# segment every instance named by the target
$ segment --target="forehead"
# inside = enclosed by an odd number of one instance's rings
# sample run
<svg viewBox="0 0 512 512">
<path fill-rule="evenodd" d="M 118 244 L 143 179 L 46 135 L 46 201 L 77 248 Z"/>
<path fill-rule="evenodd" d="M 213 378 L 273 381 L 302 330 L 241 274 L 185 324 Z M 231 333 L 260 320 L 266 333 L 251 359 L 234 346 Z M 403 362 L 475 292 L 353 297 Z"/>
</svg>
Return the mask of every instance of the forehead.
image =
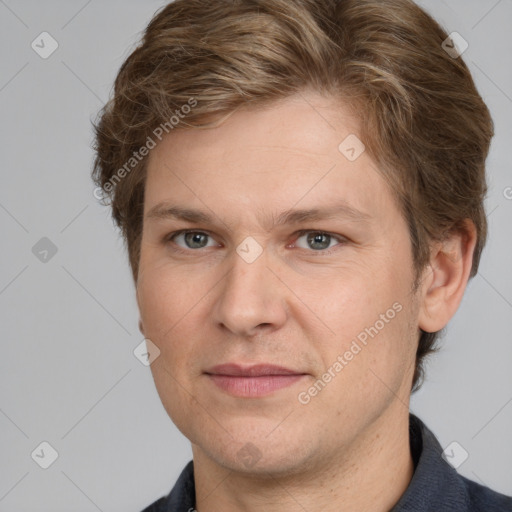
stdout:
<svg viewBox="0 0 512 512">
<path fill-rule="evenodd" d="M 357 137 L 359 129 L 357 119 L 341 104 L 316 95 L 298 95 L 263 108 L 240 109 L 218 127 L 205 129 L 180 129 L 167 135 L 150 154 L 147 171 L 144 217 L 159 216 L 157 212 L 173 206 L 198 210 L 215 215 L 231 216 L 232 220 L 259 216 L 261 225 L 281 221 L 288 215 L 293 217 L 292 209 L 305 211 L 328 206 L 332 208 L 342 206 L 348 219 L 380 219 L 385 211 L 394 208 L 394 201 L 387 185 L 364 149 L 364 142 Z"/>
</svg>

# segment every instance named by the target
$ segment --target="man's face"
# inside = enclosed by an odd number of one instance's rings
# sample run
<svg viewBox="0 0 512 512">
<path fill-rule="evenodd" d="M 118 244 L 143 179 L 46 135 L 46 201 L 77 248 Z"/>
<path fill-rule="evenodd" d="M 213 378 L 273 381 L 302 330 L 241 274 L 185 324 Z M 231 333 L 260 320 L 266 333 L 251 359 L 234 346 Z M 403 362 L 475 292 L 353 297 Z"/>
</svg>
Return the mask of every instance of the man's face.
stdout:
<svg viewBox="0 0 512 512">
<path fill-rule="evenodd" d="M 171 419 L 193 444 L 194 454 L 201 453 L 225 467 L 239 471 L 270 471 L 281 474 L 322 466 L 329 457 L 340 457 L 366 436 L 367 441 L 395 417 L 407 413 L 418 333 L 418 304 L 411 290 L 414 276 L 409 232 L 391 193 L 366 152 L 361 153 L 353 136 L 338 148 L 349 135 L 358 133 L 358 125 L 345 108 L 312 93 L 303 93 L 264 109 L 240 110 L 218 128 L 172 131 L 151 153 L 148 167 L 137 295 L 144 335 L 157 345 L 161 353 L 151 366 L 158 393 Z M 295 376 L 232 377 L 212 367 L 232 362 L 244 368 L 258 364 L 277 365 L 291 370 Z M 201 211 L 212 219 L 195 221 L 148 213 L 173 207 Z M 330 210 L 332 214 L 323 218 L 295 218 L 293 223 L 279 223 L 280 213 L 291 210 Z M 190 230 L 183 234 L 170 238 L 177 230 Z"/>
</svg>

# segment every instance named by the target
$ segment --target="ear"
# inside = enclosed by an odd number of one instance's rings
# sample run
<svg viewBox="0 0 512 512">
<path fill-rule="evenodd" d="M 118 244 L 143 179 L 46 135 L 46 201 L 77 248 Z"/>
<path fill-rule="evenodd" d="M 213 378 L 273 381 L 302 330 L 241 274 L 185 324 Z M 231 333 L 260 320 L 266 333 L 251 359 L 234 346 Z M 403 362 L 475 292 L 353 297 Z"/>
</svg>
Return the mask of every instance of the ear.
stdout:
<svg viewBox="0 0 512 512">
<path fill-rule="evenodd" d="M 445 327 L 458 309 L 468 282 L 472 266 L 473 256 L 477 238 L 475 225 L 470 219 L 466 219 L 463 225 L 458 230 L 453 232 L 444 241 L 434 243 L 431 249 L 431 260 L 422 279 L 420 298 L 419 327 L 426 332 L 436 332 Z"/>
<path fill-rule="evenodd" d="M 142 321 L 143 320 L 139 319 L 139 330 L 145 337 Z"/>
</svg>

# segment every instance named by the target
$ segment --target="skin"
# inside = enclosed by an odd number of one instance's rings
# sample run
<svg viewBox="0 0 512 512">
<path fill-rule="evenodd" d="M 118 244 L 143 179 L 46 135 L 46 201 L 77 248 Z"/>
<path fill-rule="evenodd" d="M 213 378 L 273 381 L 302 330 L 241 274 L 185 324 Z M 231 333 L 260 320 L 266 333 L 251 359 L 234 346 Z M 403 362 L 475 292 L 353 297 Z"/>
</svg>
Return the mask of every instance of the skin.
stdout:
<svg viewBox="0 0 512 512">
<path fill-rule="evenodd" d="M 476 237 L 473 225 L 440 244 L 432 244 L 431 265 L 422 272 L 419 289 L 412 291 L 414 273 L 408 228 L 386 184 L 366 151 L 351 162 L 337 148 L 349 134 L 358 134 L 358 122 L 346 106 L 309 90 L 261 109 L 240 109 L 218 128 L 172 131 L 150 154 L 147 173 L 142 244 L 137 289 L 141 332 L 161 349 L 160 356 L 150 365 L 157 390 L 169 417 L 192 443 L 198 511 L 389 511 L 409 485 L 414 470 L 409 447 L 408 410 L 419 328 L 432 332 L 443 328 L 458 309 L 468 279 Z M 269 362 L 306 373 L 299 382 L 261 398 L 235 398 L 215 386 L 204 372 L 208 367 L 227 362 L 245 364 Z M 374 324 L 397 302 L 403 307 L 307 404 L 299 403 L 298 394 L 308 390 L 349 347 L 358 334 Z M 369 216 L 365 222 L 343 216 L 272 227 L 268 222 L 287 209 L 326 207 L 342 199 Z M 211 224 L 148 216 L 148 212 L 162 202 L 202 210 L 214 216 Z M 256 260 L 249 264 L 235 250 L 250 235 L 263 250 Z M 207 234 L 198 242 L 180 235 L 173 241 L 165 237 L 182 228 Z M 260 458 L 250 465 L 237 453 L 250 442 Z M 296 232 L 303 229 L 333 235 L 317 244 Z"/>
</svg>

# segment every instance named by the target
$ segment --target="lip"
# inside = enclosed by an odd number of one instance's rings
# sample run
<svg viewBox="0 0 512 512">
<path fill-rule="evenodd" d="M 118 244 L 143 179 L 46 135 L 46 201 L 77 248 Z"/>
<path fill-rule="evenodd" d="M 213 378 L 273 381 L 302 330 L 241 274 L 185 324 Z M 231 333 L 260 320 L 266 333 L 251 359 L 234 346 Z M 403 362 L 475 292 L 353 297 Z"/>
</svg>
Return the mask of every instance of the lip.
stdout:
<svg viewBox="0 0 512 512">
<path fill-rule="evenodd" d="M 211 381 L 218 387 L 224 391 L 236 397 L 253 398 L 265 396 L 270 394 L 276 391 L 290 386 L 305 377 L 308 374 L 280 366 L 268 364 L 260 364 L 249 366 L 244 366 L 232 363 L 213 366 L 205 372 Z"/>
<path fill-rule="evenodd" d="M 304 375 L 303 372 L 293 370 L 285 367 L 269 364 L 258 364 L 247 366 L 234 363 L 228 363 L 224 364 L 218 365 L 206 370 L 206 374 L 245 377 L 257 377 L 273 375 L 280 375 L 284 376 L 295 375 Z"/>
</svg>

